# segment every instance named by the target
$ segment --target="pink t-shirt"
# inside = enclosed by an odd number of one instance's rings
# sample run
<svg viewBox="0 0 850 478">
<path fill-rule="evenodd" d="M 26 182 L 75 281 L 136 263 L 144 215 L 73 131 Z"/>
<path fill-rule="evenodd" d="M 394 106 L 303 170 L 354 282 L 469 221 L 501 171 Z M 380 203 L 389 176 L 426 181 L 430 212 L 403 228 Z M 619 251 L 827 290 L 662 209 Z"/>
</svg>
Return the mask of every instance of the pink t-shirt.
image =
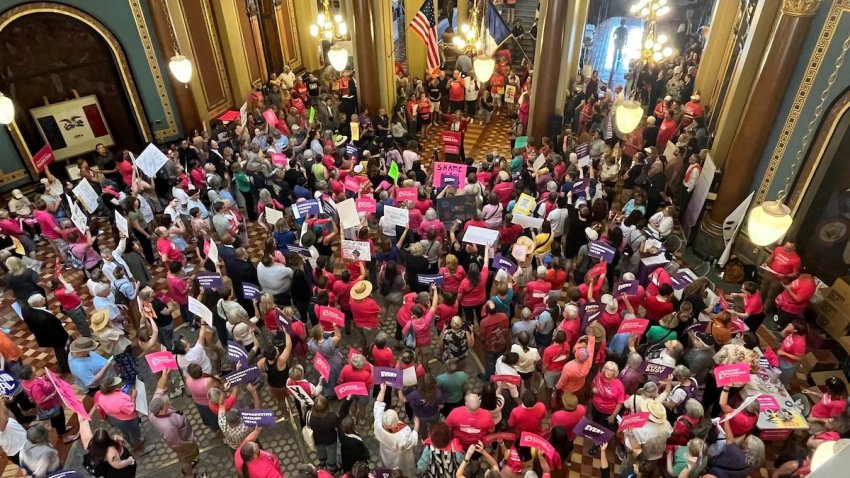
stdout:
<svg viewBox="0 0 850 478">
<path fill-rule="evenodd" d="M 793 298 L 790 293 L 786 290 L 779 294 L 776 298 L 776 305 L 782 310 L 791 314 L 802 315 L 805 311 L 809 300 L 814 294 L 817 285 L 811 276 L 797 278 L 791 283 L 789 287 L 797 296 L 800 300 L 798 301 Z"/>
<path fill-rule="evenodd" d="M 194 379 L 188 376 L 185 376 L 186 388 L 195 403 L 207 406 L 209 405 L 209 400 L 207 394 L 209 377 L 202 377 L 198 379 Z"/>
<path fill-rule="evenodd" d="M 261 450 L 258 456 L 247 464 L 249 478 L 285 478 L 280 467 L 280 462 L 277 456 L 270 452 L 265 450 Z M 243 463 L 241 455 L 241 447 L 235 451 L 234 462 L 235 468 L 241 472 Z"/>
<path fill-rule="evenodd" d="M 33 217 L 35 218 L 39 225 L 43 235 L 46 239 L 53 240 L 61 238 L 61 235 L 53 229 L 58 227 L 58 224 L 53 214 L 45 210 L 35 210 L 33 213 Z"/>
<path fill-rule="evenodd" d="M 600 412 L 608 414 L 612 413 L 618 405 L 624 402 L 626 397 L 624 387 L 621 381 L 617 378 L 609 380 L 605 379 L 602 371 L 593 379 L 592 387 L 596 389 L 592 399 L 593 406 Z"/>
<path fill-rule="evenodd" d="M 811 416 L 824 419 L 837 417 L 843 414 L 847 407 L 847 399 L 834 399 L 827 393 L 822 396 L 821 401 L 814 405 L 811 410 Z"/>
<path fill-rule="evenodd" d="M 458 265 L 454 275 L 445 267 L 440 267 L 439 272 L 443 277 L 443 284 L 442 288 L 443 292 L 457 293 L 461 283 L 466 276 L 466 272 L 462 266 Z"/>
<path fill-rule="evenodd" d="M 460 305 L 466 307 L 482 305 L 486 300 L 485 292 L 486 283 L 489 276 L 489 267 L 485 265 L 481 271 L 480 280 L 477 285 L 472 285 L 467 277 L 462 281 L 458 291 L 458 293 L 463 295 L 460 301 Z"/>
<path fill-rule="evenodd" d="M 546 296 L 551 289 L 551 285 L 549 282 L 535 280 L 528 283 L 525 288 L 525 305 L 533 310 L 538 305 L 542 304 Z"/>
<path fill-rule="evenodd" d="M 759 314 L 764 311 L 762 299 L 760 294 L 757 290 L 756 292 L 750 295 L 746 295 L 744 299 L 745 308 L 744 311 L 746 314 L 753 315 Z"/>
<path fill-rule="evenodd" d="M 418 347 L 423 347 L 428 346 L 432 343 L 431 328 L 433 322 L 434 314 L 435 313 L 428 310 L 422 318 L 415 318 L 409 322 L 403 329 L 403 333 L 405 334 L 409 333 L 409 327 L 413 327 L 416 345 Z"/>
<path fill-rule="evenodd" d="M 521 405 L 513 409 L 508 421 L 508 425 L 513 428 L 517 435 L 521 435 L 523 431 L 538 434 L 539 434 L 542 428 L 542 423 L 543 419 L 546 415 L 546 406 L 539 402 L 530 408 Z"/>
<path fill-rule="evenodd" d="M 471 445 L 476 443 L 490 433 L 495 427 L 493 419 L 489 411 L 480 408 L 472 413 L 466 406 L 456 408 L 450 412 L 445 422 L 452 430 L 454 438 L 459 440 L 464 449 Z"/>
<path fill-rule="evenodd" d="M 106 415 L 116 419 L 125 421 L 134 419 L 138 416 L 135 409 L 135 404 L 132 398 L 127 394 L 121 391 L 115 391 L 108 394 L 98 393 L 96 403 L 102 409 Z"/>
<path fill-rule="evenodd" d="M 186 282 L 180 277 L 169 274 L 167 278 L 168 296 L 176 303 L 180 305 L 184 305 L 188 304 L 188 288 Z"/>
<path fill-rule="evenodd" d="M 807 347 L 806 346 L 806 338 L 807 337 L 793 333 L 787 336 L 783 341 L 780 349 L 787 353 L 801 357 L 806 354 Z M 782 357 L 789 362 L 798 362 L 787 357 Z"/>
</svg>

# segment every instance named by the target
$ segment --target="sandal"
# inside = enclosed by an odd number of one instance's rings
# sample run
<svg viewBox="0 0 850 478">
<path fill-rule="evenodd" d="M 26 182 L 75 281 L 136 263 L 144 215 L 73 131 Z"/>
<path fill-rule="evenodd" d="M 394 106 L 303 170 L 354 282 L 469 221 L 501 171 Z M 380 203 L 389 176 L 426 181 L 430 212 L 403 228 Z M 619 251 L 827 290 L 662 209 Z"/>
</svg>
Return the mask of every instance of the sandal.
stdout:
<svg viewBox="0 0 850 478">
<path fill-rule="evenodd" d="M 79 439 L 80 437 L 80 433 L 76 433 L 75 435 L 71 436 L 64 436 L 62 440 L 63 444 L 68 444 L 73 442 Z"/>
</svg>

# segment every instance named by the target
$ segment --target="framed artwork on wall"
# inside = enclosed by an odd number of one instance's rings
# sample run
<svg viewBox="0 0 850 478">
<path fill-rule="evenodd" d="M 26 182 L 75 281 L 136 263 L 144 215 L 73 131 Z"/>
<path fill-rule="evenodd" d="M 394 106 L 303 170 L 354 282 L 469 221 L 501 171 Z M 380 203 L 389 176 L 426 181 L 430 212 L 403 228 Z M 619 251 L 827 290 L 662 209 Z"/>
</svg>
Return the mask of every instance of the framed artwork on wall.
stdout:
<svg viewBox="0 0 850 478">
<path fill-rule="evenodd" d="M 95 94 L 41 107 L 29 109 L 31 114 L 44 140 L 53 150 L 56 159 L 65 159 L 94 151 L 97 144 L 102 143 L 108 147 L 115 144 L 99 103 Z"/>
</svg>

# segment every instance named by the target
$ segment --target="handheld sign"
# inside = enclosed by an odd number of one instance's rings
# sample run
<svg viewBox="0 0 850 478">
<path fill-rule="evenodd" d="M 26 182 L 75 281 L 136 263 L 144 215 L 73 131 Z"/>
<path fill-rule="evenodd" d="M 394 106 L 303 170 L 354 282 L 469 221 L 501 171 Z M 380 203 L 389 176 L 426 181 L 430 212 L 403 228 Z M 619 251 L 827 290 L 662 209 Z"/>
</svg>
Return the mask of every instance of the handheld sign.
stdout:
<svg viewBox="0 0 850 478">
<path fill-rule="evenodd" d="M 649 319 L 641 319 L 632 319 L 624 320 L 620 325 L 616 334 L 629 333 L 627 334 L 634 333 L 639 335 L 644 333 L 647 328 L 649 323 Z"/>
<path fill-rule="evenodd" d="M 718 387 L 722 387 L 734 384 L 750 383 L 750 366 L 746 363 L 735 363 L 733 364 L 716 366 L 714 369 L 714 373 Z"/>
<path fill-rule="evenodd" d="M 253 366 L 230 374 L 224 377 L 225 386 L 230 386 L 234 384 L 241 384 L 250 383 L 256 380 L 260 376 L 260 372 L 257 366 Z"/>
<path fill-rule="evenodd" d="M 246 409 L 240 411 L 241 417 L 244 424 L 250 428 L 259 427 L 273 427 L 276 423 L 274 411 L 270 409 Z"/>
<path fill-rule="evenodd" d="M 594 442 L 597 446 L 607 442 L 613 437 L 614 433 L 610 430 L 592 421 L 585 417 L 579 422 L 573 430 L 575 434 L 589 439 Z"/>
<path fill-rule="evenodd" d="M 583 319 L 585 324 L 587 324 L 596 320 L 601 316 L 601 313 L 604 307 L 603 303 L 597 302 L 587 302 L 582 304 L 580 308 L 580 315 Z"/>
<path fill-rule="evenodd" d="M 549 441 L 538 435 L 528 432 L 522 432 L 519 442 L 519 445 L 538 449 L 548 458 L 554 456 L 556 452 L 553 445 Z"/>
<path fill-rule="evenodd" d="M 628 296 L 637 294 L 639 290 L 639 282 L 636 280 L 629 281 L 622 281 L 616 284 L 612 293 L 614 297 L 618 298 L 624 295 Z"/>
<path fill-rule="evenodd" d="M 494 254 L 492 261 L 492 267 L 499 270 L 505 270 L 508 274 L 513 275 L 518 268 L 517 264 L 516 264 L 508 258 L 503 256 L 500 254 Z"/>
<path fill-rule="evenodd" d="M 314 368 L 326 381 L 329 380 L 331 368 L 329 363 L 327 359 L 319 353 L 316 353 L 314 358 L 313 365 Z"/>
<path fill-rule="evenodd" d="M 365 241 L 343 240 L 342 247 L 342 254 L 343 258 L 353 260 L 371 261 L 370 243 Z"/>
<path fill-rule="evenodd" d="M 318 318 L 320 322 L 325 322 L 342 327 L 346 326 L 345 325 L 345 316 L 343 312 L 335 308 L 326 306 L 317 306 Z"/>
<path fill-rule="evenodd" d="M 489 445 L 495 442 L 502 441 L 507 441 L 512 442 L 516 441 L 516 435 L 513 433 L 503 432 L 498 433 L 493 433 L 485 436 L 482 440 L 485 445 Z"/>
<path fill-rule="evenodd" d="M 643 361 L 639 369 L 643 374 L 648 375 L 653 375 L 667 378 L 672 373 L 674 369 L 660 364 L 653 363 L 648 361 Z"/>
<path fill-rule="evenodd" d="M 236 369 L 239 370 L 244 369 L 249 364 L 248 353 L 245 348 L 241 343 L 229 340 L 228 339 L 227 346 L 228 358 L 237 364 Z"/>
<path fill-rule="evenodd" d="M 498 238 L 499 231 L 475 226 L 469 226 L 463 236 L 462 241 L 467 243 L 484 245 L 487 246 L 494 245 Z"/>
<path fill-rule="evenodd" d="M 695 279 L 690 271 L 685 270 L 681 270 L 676 273 L 670 277 L 671 282 L 674 290 L 682 290 L 694 281 Z"/>
<path fill-rule="evenodd" d="M 375 199 L 367 197 L 362 198 L 357 198 L 355 201 L 355 206 L 358 213 L 375 213 L 377 209 L 377 203 Z"/>
<path fill-rule="evenodd" d="M 242 283 L 243 292 L 243 296 L 245 300 L 252 301 L 259 300 L 261 296 L 261 291 L 258 285 L 247 282 Z"/>
<path fill-rule="evenodd" d="M 396 201 L 400 204 L 407 201 L 417 201 L 418 192 L 417 188 L 413 187 L 401 187 L 397 189 Z"/>
<path fill-rule="evenodd" d="M 462 164 L 443 162 L 436 162 L 434 166 L 433 186 L 438 187 L 444 187 L 450 185 L 458 189 L 464 188 L 466 181 L 467 166 Z"/>
<path fill-rule="evenodd" d="M 613 262 L 616 250 L 613 246 L 603 241 L 596 240 L 590 242 L 588 245 L 588 256 L 603 260 L 609 264 Z"/>
<path fill-rule="evenodd" d="M 398 179 L 400 173 L 398 165 L 395 161 L 392 161 L 388 173 L 387 173 L 389 177 L 393 179 L 395 183 Z"/>
<path fill-rule="evenodd" d="M 460 148 L 462 140 L 462 133 L 458 131 L 443 130 L 441 133 L 441 138 L 444 148 L 444 152 L 447 154 L 460 154 Z"/>
<path fill-rule="evenodd" d="M 126 218 L 116 209 L 114 213 L 115 217 L 115 222 L 116 226 L 120 233 L 122 233 L 125 237 L 129 237 L 129 231 L 128 222 Z"/>
<path fill-rule="evenodd" d="M 88 412 L 82 402 L 77 396 L 72 386 L 67 382 L 58 377 L 49 369 L 45 368 L 45 372 L 48 378 L 51 382 L 60 398 L 65 405 L 67 407 L 78 414 L 81 418 L 88 420 L 90 419 Z"/>
<path fill-rule="evenodd" d="M 639 413 L 633 413 L 624 417 L 623 418 L 619 426 L 618 431 L 622 432 L 629 429 L 643 427 L 647 422 L 649 418 L 650 414 L 649 412 L 641 412 Z"/>
<path fill-rule="evenodd" d="M 45 478 L 81 478 L 81 475 L 77 471 L 73 470 L 63 470 L 49 475 Z"/>
<path fill-rule="evenodd" d="M 265 219 L 268 224 L 272 225 L 276 225 L 279 220 L 284 218 L 283 212 L 277 210 L 271 207 L 266 206 L 264 210 L 265 214 Z"/>
<path fill-rule="evenodd" d="M 318 215 L 322 213 L 322 209 L 318 201 L 314 199 L 310 199 L 312 200 L 307 200 L 298 202 L 292 205 L 293 215 L 298 219 L 310 215 Z"/>
<path fill-rule="evenodd" d="M 393 368 L 381 367 L 373 367 L 374 382 L 377 384 L 383 383 L 395 389 L 401 389 L 403 386 L 403 374 L 401 370 Z"/>
<path fill-rule="evenodd" d="M 15 377 L 4 370 L 0 370 L 0 396 L 11 397 L 17 394 L 20 390 L 21 386 L 19 381 Z"/>
<path fill-rule="evenodd" d="M 152 373 L 157 373 L 163 370 L 178 370 L 176 359 L 172 353 L 168 351 L 163 351 L 159 352 L 156 352 L 145 355 L 146 360 L 150 368 Z"/>
<path fill-rule="evenodd" d="M 516 202 L 512 211 L 513 214 L 516 215 L 530 216 L 532 211 L 536 208 L 536 201 L 533 196 L 526 193 L 522 193 Z"/>
<path fill-rule="evenodd" d="M 314 402 L 311 396 L 299 385 L 287 385 L 287 388 L 298 401 L 302 404 L 306 406 L 312 406 Z"/>
<path fill-rule="evenodd" d="M 368 396 L 369 392 L 364 382 L 349 382 L 336 386 L 334 389 L 338 399 L 342 400 L 350 396 Z"/>
<path fill-rule="evenodd" d="M 403 227 L 407 227 L 409 224 L 409 210 L 405 208 L 399 208 L 388 205 L 384 207 L 384 220 L 387 225 L 394 225 Z"/>
<path fill-rule="evenodd" d="M 221 275 L 217 273 L 209 272 L 199 272 L 196 276 L 199 283 L 202 287 L 207 288 L 217 291 L 223 289 L 223 283 Z"/>
<path fill-rule="evenodd" d="M 359 193 L 361 189 L 361 184 L 355 177 L 351 176 L 346 176 L 344 183 L 344 189 L 355 193 Z"/>
<path fill-rule="evenodd" d="M 519 386 L 521 382 L 521 377 L 518 375 L 492 375 L 490 378 L 491 382 L 502 382 L 516 386 Z"/>
<path fill-rule="evenodd" d="M 444 278 L 441 274 L 417 274 L 417 281 L 420 285 L 424 285 L 429 286 L 433 284 L 438 286 L 442 286 Z"/>
<path fill-rule="evenodd" d="M 190 295 L 188 298 L 188 307 L 190 312 L 195 315 L 201 318 L 203 322 L 212 327 L 213 325 L 213 315 L 211 311 L 202 303 Z"/>
</svg>

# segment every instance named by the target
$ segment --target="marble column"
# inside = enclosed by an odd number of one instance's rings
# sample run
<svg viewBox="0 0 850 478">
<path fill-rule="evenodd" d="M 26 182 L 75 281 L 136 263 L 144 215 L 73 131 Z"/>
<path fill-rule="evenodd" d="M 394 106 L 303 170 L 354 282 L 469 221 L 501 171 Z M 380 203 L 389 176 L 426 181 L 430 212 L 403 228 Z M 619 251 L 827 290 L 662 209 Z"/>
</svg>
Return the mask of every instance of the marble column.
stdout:
<svg viewBox="0 0 850 478">
<path fill-rule="evenodd" d="M 535 56 L 535 73 L 533 77 L 531 96 L 531 108 L 529 122 L 529 134 L 538 138 L 547 135 L 548 122 L 552 115 L 561 111 L 562 106 L 556 105 L 558 87 L 561 80 L 558 75 L 545 74 L 539 65 L 555 65 L 555 69 L 561 65 L 565 52 L 563 37 L 563 33 L 567 26 L 566 22 L 569 12 L 571 3 L 576 0 L 549 0 L 545 8 L 541 13 L 542 25 L 539 25 L 537 52 Z"/>
<path fill-rule="evenodd" d="M 367 1 L 351 1 L 353 22 L 352 35 L 358 85 L 357 91 L 361 108 L 367 108 L 372 115 L 376 114 L 381 102 L 376 57 L 375 39 L 373 33 L 373 19 L 371 2 Z"/>
<path fill-rule="evenodd" d="M 756 170 L 776 119 L 794 69 L 798 61 L 800 50 L 820 1 L 783 0 L 779 17 L 751 90 L 755 92 L 750 97 L 738 122 L 740 126 L 732 141 L 719 190 L 711 212 L 702 228 L 711 235 L 718 236 L 722 233 L 721 226 L 724 220 L 749 194 Z"/>
</svg>

